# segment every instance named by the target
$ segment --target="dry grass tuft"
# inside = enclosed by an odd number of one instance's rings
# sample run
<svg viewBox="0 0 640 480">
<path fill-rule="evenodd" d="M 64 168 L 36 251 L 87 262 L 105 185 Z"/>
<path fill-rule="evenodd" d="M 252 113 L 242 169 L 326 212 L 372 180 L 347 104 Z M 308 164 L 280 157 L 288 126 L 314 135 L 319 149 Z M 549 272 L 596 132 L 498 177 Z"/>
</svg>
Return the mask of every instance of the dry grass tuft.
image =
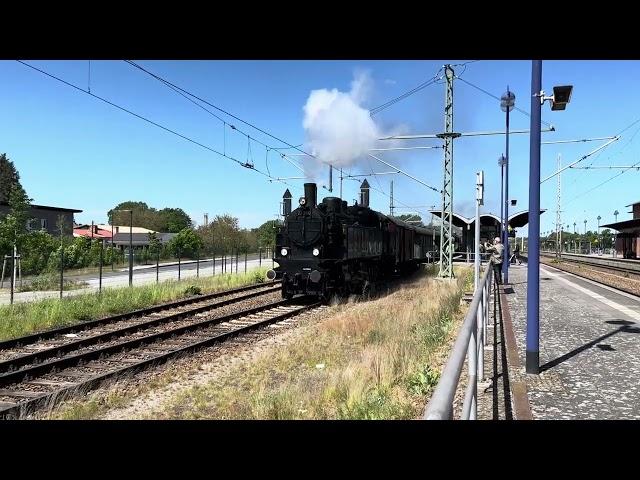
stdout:
<svg viewBox="0 0 640 480">
<path fill-rule="evenodd" d="M 462 317 L 460 302 L 463 291 L 468 285 L 473 270 L 463 267 L 457 270 L 456 282 L 441 282 L 425 274 L 405 287 L 383 298 L 350 306 L 340 305 L 332 307 L 333 316 L 314 325 L 284 348 L 270 349 L 253 361 L 242 365 L 223 378 L 211 383 L 194 387 L 175 396 L 158 411 L 148 413 L 147 418 L 291 419 L 411 419 L 419 415 L 439 378 L 439 371 L 446 358 L 447 348 Z"/>
</svg>

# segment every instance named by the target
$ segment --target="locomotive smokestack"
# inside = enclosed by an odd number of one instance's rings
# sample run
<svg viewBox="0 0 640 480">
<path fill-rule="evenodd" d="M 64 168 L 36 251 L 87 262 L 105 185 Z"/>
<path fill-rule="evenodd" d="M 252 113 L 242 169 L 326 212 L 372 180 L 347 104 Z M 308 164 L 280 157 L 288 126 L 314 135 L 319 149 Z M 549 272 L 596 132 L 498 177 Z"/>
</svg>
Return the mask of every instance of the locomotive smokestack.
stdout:
<svg viewBox="0 0 640 480">
<path fill-rule="evenodd" d="M 283 214 L 284 216 L 288 216 L 291 212 L 292 208 L 292 196 L 289 190 L 287 189 L 284 194 L 283 197 Z"/>
<path fill-rule="evenodd" d="M 306 205 L 310 207 L 315 207 L 317 204 L 317 185 L 314 183 L 304 183 L 304 189 L 306 201 Z"/>
<path fill-rule="evenodd" d="M 360 203 L 362 207 L 369 207 L 369 193 L 370 187 L 366 179 L 362 182 L 361 186 L 360 195 Z"/>
</svg>

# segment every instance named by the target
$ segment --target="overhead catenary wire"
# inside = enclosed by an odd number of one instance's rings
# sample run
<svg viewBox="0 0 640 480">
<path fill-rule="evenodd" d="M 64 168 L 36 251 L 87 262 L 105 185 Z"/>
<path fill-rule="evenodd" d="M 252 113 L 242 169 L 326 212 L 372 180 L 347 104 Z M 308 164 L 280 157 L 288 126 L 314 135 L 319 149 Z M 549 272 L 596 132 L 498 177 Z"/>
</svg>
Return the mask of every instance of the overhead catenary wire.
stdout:
<svg viewBox="0 0 640 480">
<path fill-rule="evenodd" d="M 426 215 L 430 212 L 421 211 L 402 202 L 402 201 L 398 200 L 396 196 L 394 196 L 394 203 L 398 203 L 404 207 L 418 214 L 424 214 Z M 370 189 L 382 194 L 388 198 L 390 198 L 390 194 L 387 193 L 375 187 L 370 185 Z M 357 178 L 353 178 L 353 175 L 343 177 L 356 182 L 361 182 Z"/>
<path fill-rule="evenodd" d="M 388 166 L 396 170 L 400 173 L 430 189 L 438 193 L 442 193 L 441 191 L 417 178 L 413 176 L 393 165 L 387 162 L 372 154 L 368 153 L 367 155 Z"/>
<path fill-rule="evenodd" d="M 265 147 L 267 151 L 274 148 L 267 144 L 257 139 L 253 138 L 248 134 L 237 127 L 205 107 L 200 103 L 194 100 L 188 95 L 182 92 L 178 87 L 174 86 L 169 82 L 154 74 L 151 75 L 169 88 L 184 98 L 220 121 L 223 125 L 223 139 L 224 147 L 223 152 L 226 153 L 226 127 L 228 124 L 230 128 L 243 135 L 246 136 L 249 144 L 249 151 L 250 149 L 250 144 L 251 140 Z M 134 62 L 125 59 L 125 62 L 137 68 L 139 66 Z M 252 165 L 247 159 L 245 166 Z M 267 172 L 270 173 L 267 164 Z M 289 148 L 287 147 L 279 147 L 282 148 Z"/>
<path fill-rule="evenodd" d="M 499 96 L 494 95 L 481 87 L 480 87 L 457 75 L 456 74 L 455 78 L 482 92 L 491 97 L 499 101 L 501 100 Z M 518 107 L 514 107 L 514 109 L 530 117 L 530 113 Z M 551 124 L 545 121 L 541 120 L 541 122 L 551 128 Z"/>
<path fill-rule="evenodd" d="M 80 87 L 45 71 L 21 60 L 16 61 L 28 67 L 79 91 L 99 100 L 111 106 L 127 113 L 148 123 L 201 147 L 218 155 L 228 159 L 242 166 L 250 169 L 267 177 L 274 178 L 266 173 L 254 167 L 248 166 L 236 158 L 219 151 L 172 129 L 158 123 L 144 116 L 134 112 L 111 101 L 88 91 Z"/>
<path fill-rule="evenodd" d="M 623 166 L 619 165 L 611 165 L 603 166 L 597 165 L 599 166 L 575 166 L 570 168 L 575 169 L 622 169 L 635 168 L 640 170 L 640 166 L 630 165 L 632 166 L 626 165 Z"/>
<path fill-rule="evenodd" d="M 444 67 L 441 67 L 436 73 L 433 77 L 410 90 L 404 93 L 399 96 L 371 109 L 369 114 L 372 116 L 402 100 L 435 83 L 443 78 L 443 76 L 438 74 L 443 70 Z M 459 64 L 455 64 L 450 66 L 460 66 L 464 67 L 463 71 L 459 74 L 463 74 L 466 69 L 466 65 L 479 61 L 480 60 L 472 60 Z"/>
<path fill-rule="evenodd" d="M 127 63 L 155 78 L 165 84 L 179 90 L 179 91 L 196 99 L 227 115 L 284 144 L 310 157 L 315 158 L 315 156 L 299 148 L 299 146 L 295 146 L 256 126 L 207 101 L 196 95 L 172 83 L 156 74 L 141 66 L 135 62 L 127 60 Z M 412 94 L 420 89 L 424 88 L 436 80 L 438 75 L 442 69 L 441 67 L 431 80 L 420 85 L 407 93 Z M 400 172 L 437 192 L 441 192 L 440 191 L 408 174 L 399 170 Z M 389 102 L 395 103 L 400 100 L 397 98 Z M 406 98 L 405 93 L 401 97 Z M 390 165 L 393 169 L 397 167 Z M 321 162 L 330 165 L 328 162 Z M 380 161 L 377 157 L 373 157 Z M 472 61 L 466 63 L 472 63 Z"/>
<path fill-rule="evenodd" d="M 640 160 L 638 162 L 628 167 L 624 167 L 624 170 L 591 188 L 581 193 L 574 197 L 565 204 L 565 206 L 571 203 L 577 199 L 595 190 L 611 181 L 629 171 L 635 169 L 637 170 L 640 165 Z M 630 140 L 617 152 L 606 158 L 610 159 L 610 158 L 620 154 L 627 146 L 631 144 L 633 140 L 640 130 L 640 126 L 632 136 Z M 640 122 L 640 117 L 622 129 L 616 136 L 619 136 L 627 130 L 633 126 Z M 585 170 L 589 168 L 593 165 L 593 161 L 586 169 Z"/>
<path fill-rule="evenodd" d="M 624 170 L 597 185 L 586 191 L 576 196 L 567 202 L 565 206 L 571 203 L 577 199 L 593 191 L 609 182 L 614 179 L 622 175 L 628 171 L 635 168 L 640 167 L 640 160 L 638 162 L 630 166 Z"/>
<path fill-rule="evenodd" d="M 250 127 L 286 145 L 288 147 L 281 147 L 281 149 L 286 148 L 291 148 L 305 154 L 309 155 L 305 150 L 299 149 L 300 145 L 295 146 L 285 141 L 257 126 L 233 114 L 198 96 L 154 73 L 133 61 L 127 60 L 125 62 L 142 71 L 166 85 L 178 90 L 183 93 L 201 102 Z M 273 147 L 269 147 L 275 150 L 278 148 Z"/>
<path fill-rule="evenodd" d="M 636 136 L 640 131 L 640 126 L 633 134 L 629 140 L 617 151 L 608 156 L 605 160 L 610 160 L 615 157 L 619 155 L 632 143 Z M 583 177 L 582 175 L 585 171 L 581 171 L 589 169 L 587 167 L 576 173 L 575 177 L 571 183 L 571 186 L 575 185 Z M 623 132 L 627 130 L 640 121 L 640 118 L 627 126 L 617 133 L 617 136 L 620 136 Z M 593 166 L 598 159 L 602 155 L 603 151 L 600 151 L 593 159 L 588 166 L 589 167 Z"/>
<path fill-rule="evenodd" d="M 435 83 L 439 79 L 438 75 L 442 69 L 442 67 L 433 77 L 410 90 L 378 106 L 371 109 L 369 114 L 372 116 L 410 96 L 427 87 Z"/>
<path fill-rule="evenodd" d="M 574 162 L 564 167 L 543 179 L 540 183 L 543 183 L 551 178 L 552 178 L 568 168 L 571 168 L 578 163 L 584 160 L 590 156 L 607 147 L 607 146 L 615 141 L 619 140 L 620 137 L 616 136 L 604 144 L 600 146 L 592 151 L 584 155 Z"/>
</svg>

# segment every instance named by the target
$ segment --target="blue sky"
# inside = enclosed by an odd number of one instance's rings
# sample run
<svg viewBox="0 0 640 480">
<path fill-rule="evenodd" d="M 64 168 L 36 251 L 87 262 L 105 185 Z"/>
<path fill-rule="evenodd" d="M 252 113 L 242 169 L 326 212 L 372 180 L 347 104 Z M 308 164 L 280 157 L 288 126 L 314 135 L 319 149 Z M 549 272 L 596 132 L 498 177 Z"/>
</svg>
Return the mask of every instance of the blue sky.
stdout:
<svg viewBox="0 0 640 480">
<path fill-rule="evenodd" d="M 211 216 L 227 212 L 239 218 L 242 227 L 255 227 L 276 215 L 284 189 L 289 187 L 295 199 L 301 195 L 303 180 L 291 180 L 285 186 L 101 102 L 14 61 L 0 61 L 0 152 L 6 152 L 20 171 L 23 185 L 35 203 L 81 209 L 77 222 L 106 222 L 106 211 L 124 200 L 143 201 L 156 208 L 181 207 L 200 224 L 206 211 Z M 303 108 L 311 90 L 327 88 L 348 92 L 356 71 L 369 71 L 373 86 L 363 106 L 373 108 L 431 78 L 444 63 L 461 63 L 465 60 L 448 59 L 423 61 L 138 61 L 147 69 L 294 145 L 304 143 Z M 612 136 L 640 118 L 640 61 L 544 61 L 542 86 L 550 93 L 553 85 L 574 84 L 572 102 L 564 112 L 552 112 L 545 103 L 542 119 L 554 125 L 557 131 L 543 134 L 543 141 Z M 222 152 L 224 142 L 222 123 L 157 81 L 122 61 L 91 61 L 91 92 Z M 599 214 L 603 224 L 614 220 L 612 211 L 619 210 L 619 220 L 630 218 L 625 205 L 640 199 L 640 173 L 634 169 L 591 191 L 620 170 L 592 170 L 570 170 L 562 175 L 562 223 L 593 229 Z M 454 144 L 454 203 L 457 211 L 472 215 L 476 170 L 485 170 L 486 196 L 484 211 L 498 212 L 500 170 L 496 161 L 504 149 L 504 136 L 457 139 Z M 435 83 L 374 116 L 379 127 L 386 131 L 403 126 L 408 133 L 437 133 L 443 130 L 444 85 Z M 508 85 L 515 94 L 517 107 L 530 111 L 531 61 L 480 61 L 455 70 L 462 78 L 500 97 Z M 504 129 L 505 116 L 496 100 L 458 80 L 454 92 L 454 130 L 462 132 Z M 384 153 L 378 155 L 439 189 L 442 183 L 442 149 Z M 518 199 L 517 212 L 528 207 L 529 135 L 512 135 L 511 139 L 510 198 Z M 640 122 L 624 132 L 620 140 L 584 161 L 583 165 L 630 165 L 638 162 Z M 413 206 L 441 205 L 440 195 L 403 176 L 396 175 L 368 179 L 372 186 L 387 191 L 392 177 L 397 201 Z M 542 146 L 542 178 L 554 171 L 559 153 L 565 166 L 604 142 Z M 32 65 L 86 89 L 88 85 L 88 61 L 28 61 Z M 252 142 L 250 158 L 246 137 L 227 130 L 226 151 L 242 161 L 249 160 L 266 172 L 266 148 Z M 541 205 L 548 210 L 541 218 L 541 232 L 555 228 L 556 179 L 542 184 Z M 301 176 L 300 172 L 272 151 L 267 160 L 273 177 Z M 529 129 L 529 117 L 517 110 L 511 113 L 511 129 Z M 283 145 L 236 121 L 228 119 L 256 139 L 275 147 Z M 372 207 L 388 213 L 389 198 L 375 191 L 370 194 Z M 350 173 L 390 170 L 367 160 L 357 164 Z M 359 183 L 345 180 L 343 199 L 356 200 Z M 435 140 L 413 140 L 404 145 L 440 145 Z"/>
</svg>

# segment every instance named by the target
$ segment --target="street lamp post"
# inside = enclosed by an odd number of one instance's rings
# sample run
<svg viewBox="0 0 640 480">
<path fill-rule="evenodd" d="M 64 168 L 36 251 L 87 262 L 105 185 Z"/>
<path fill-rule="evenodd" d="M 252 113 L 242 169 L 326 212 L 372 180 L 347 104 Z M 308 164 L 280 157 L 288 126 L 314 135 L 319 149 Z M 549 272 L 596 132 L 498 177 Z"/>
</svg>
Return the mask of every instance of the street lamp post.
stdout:
<svg viewBox="0 0 640 480">
<path fill-rule="evenodd" d="M 503 203 L 504 201 L 504 214 L 503 243 L 504 247 L 503 272 L 503 283 L 508 284 L 509 253 L 508 250 L 509 245 L 508 234 L 508 209 L 509 187 L 509 114 L 515 105 L 515 95 L 509 91 L 509 87 L 507 85 L 507 91 L 501 98 L 501 107 L 502 111 L 506 112 L 506 164 L 505 171 L 504 194 Z"/>
<path fill-rule="evenodd" d="M 597 218 L 598 224 L 597 236 L 598 238 L 598 249 L 600 249 L 602 248 L 602 244 L 600 236 L 600 223 L 601 217 L 599 214 Z"/>
<path fill-rule="evenodd" d="M 573 225 L 574 227 L 574 234 L 577 233 L 576 227 L 577 223 L 575 221 Z"/>
<path fill-rule="evenodd" d="M 540 374 L 539 355 L 539 331 L 540 269 L 540 161 L 541 140 L 541 107 L 545 100 L 551 100 L 551 110 L 563 110 L 570 101 L 572 87 L 568 86 L 554 87 L 554 95 L 550 97 L 545 97 L 542 87 L 542 60 L 532 60 L 531 90 L 530 152 L 529 181 L 529 236 L 530 240 L 527 273 L 527 316 L 526 339 L 526 373 Z"/>
<path fill-rule="evenodd" d="M 504 192 L 504 173 L 506 162 L 506 158 L 504 154 L 498 158 L 498 164 L 501 168 L 501 189 L 500 206 L 501 210 L 500 217 L 500 228 L 499 237 L 504 241 L 505 220 L 504 215 L 504 211 L 505 205 L 504 201 L 505 197 Z"/>
<path fill-rule="evenodd" d="M 585 226 L 585 237 L 587 232 L 587 231 L 586 227 L 587 229 L 587 221 L 585 218 L 584 222 Z"/>
</svg>

